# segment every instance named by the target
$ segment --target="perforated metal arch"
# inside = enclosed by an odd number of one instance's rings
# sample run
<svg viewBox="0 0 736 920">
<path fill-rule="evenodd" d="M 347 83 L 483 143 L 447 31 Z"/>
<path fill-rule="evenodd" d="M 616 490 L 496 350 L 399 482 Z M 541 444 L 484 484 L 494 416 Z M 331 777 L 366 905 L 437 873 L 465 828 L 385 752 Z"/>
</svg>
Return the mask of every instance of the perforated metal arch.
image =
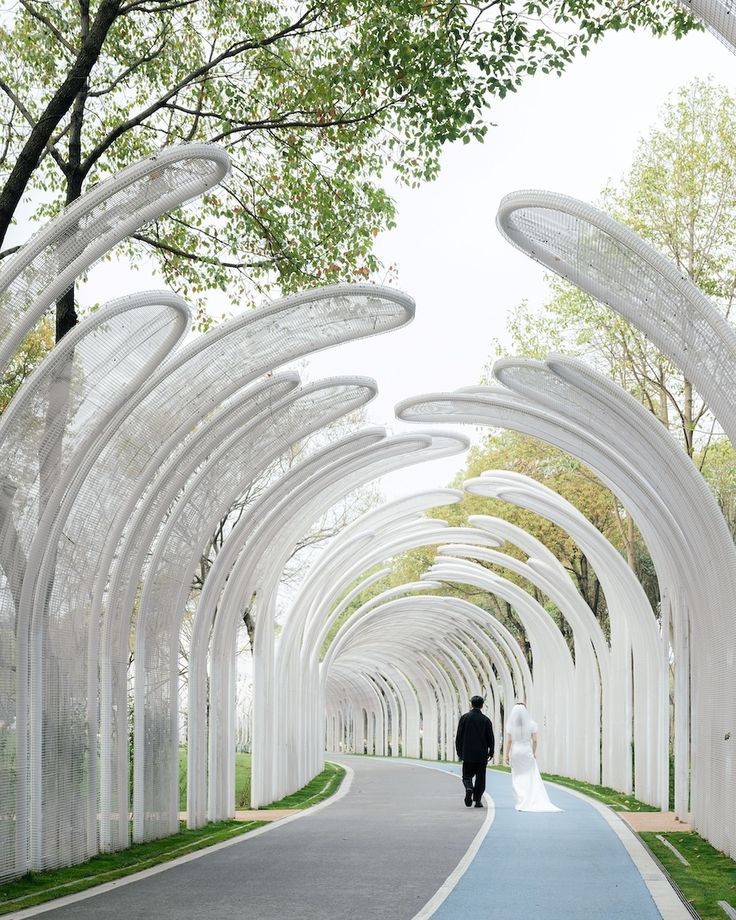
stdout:
<svg viewBox="0 0 736 920">
<path fill-rule="evenodd" d="M 671 622 L 675 631 L 675 653 L 678 663 L 676 693 L 676 809 L 687 815 L 688 763 L 692 763 L 692 821 L 724 850 L 733 847 L 731 806 L 724 796 L 716 804 L 708 797 L 711 787 L 723 788 L 730 758 L 724 743 L 734 694 L 724 689 L 734 668 L 729 658 L 735 645 L 725 612 L 733 592 L 733 546 L 719 510 L 701 477 L 662 426 L 627 394 L 577 361 L 554 357 L 545 368 L 536 365 L 537 381 L 533 384 L 529 362 L 517 362 L 520 372 L 503 376 L 518 391 L 514 393 L 499 387 L 454 394 L 437 394 L 405 401 L 397 408 L 400 416 L 423 421 L 465 421 L 513 428 L 546 440 L 582 459 L 615 491 L 633 515 L 649 546 L 662 588 L 665 623 Z M 688 683 L 692 685 L 693 728 L 705 733 L 689 755 Z M 710 665 L 719 662 L 717 682 Z M 704 657 L 692 652 L 695 640 Z M 687 671 L 692 656 L 692 675 Z M 560 378 L 554 384 L 549 375 Z"/>
<path fill-rule="evenodd" d="M 27 865 L 27 832 L 28 810 L 27 767 L 28 753 L 27 730 L 29 701 L 40 691 L 30 684 L 29 622 L 20 618 L 21 596 L 26 582 L 28 561 L 43 516 L 55 487 L 69 479 L 95 433 L 96 425 L 108 418 L 138 388 L 186 331 L 190 313 L 182 300 L 169 292 L 147 292 L 112 302 L 80 324 L 23 384 L 0 420 L 0 453 L 3 470 L 3 506 L 0 524 L 0 563 L 2 570 L 0 601 L 3 659 L 0 693 L 6 714 L 2 720 L 3 750 L 9 753 L 0 786 L 3 814 L 15 817 L 2 825 L 6 832 L 0 845 L 0 875 L 16 873 Z M 60 642 L 48 651 L 46 683 L 52 704 L 46 715 L 49 772 L 43 780 L 57 803 L 50 806 L 52 813 L 67 799 L 72 813 L 64 816 L 64 841 L 73 859 L 87 858 L 87 803 L 80 801 L 80 790 L 88 774 L 89 742 L 86 732 L 87 709 L 86 683 L 72 690 L 69 673 L 86 669 L 87 651 L 83 636 L 77 631 L 62 631 Z M 72 746 L 68 726 L 73 713 L 81 734 Z M 47 635 L 56 637 L 57 620 L 45 624 Z M 73 753 L 71 765 L 66 764 L 59 750 Z"/>
<path fill-rule="evenodd" d="M 732 394 L 736 388 L 736 332 L 697 286 L 661 254 L 626 227 L 592 206 L 564 195 L 542 191 L 519 191 L 507 195 L 498 207 L 497 224 L 502 235 L 520 250 L 558 274 L 570 280 L 602 303 L 610 306 L 647 335 L 664 354 L 671 358 L 710 406 L 732 441 L 736 440 L 736 411 Z"/>
<path fill-rule="evenodd" d="M 710 31 L 718 37 L 732 52 L 736 52 L 736 8 L 731 0 L 678 0 L 681 6 L 706 25 Z"/>
<path fill-rule="evenodd" d="M 95 186 L 61 212 L 55 219 L 41 228 L 4 266 L 0 274 L 0 367 L 4 368 L 8 360 L 47 308 L 70 287 L 74 280 L 118 243 L 149 221 L 199 195 L 222 180 L 228 171 L 229 161 L 225 151 L 211 144 L 186 144 L 168 148 L 129 167 Z"/>
</svg>

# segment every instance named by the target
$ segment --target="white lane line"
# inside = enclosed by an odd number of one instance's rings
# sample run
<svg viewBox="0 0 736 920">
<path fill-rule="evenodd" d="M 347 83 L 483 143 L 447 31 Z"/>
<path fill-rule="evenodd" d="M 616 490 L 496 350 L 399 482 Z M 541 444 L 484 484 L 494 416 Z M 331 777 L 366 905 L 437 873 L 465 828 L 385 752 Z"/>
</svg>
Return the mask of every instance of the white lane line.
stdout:
<svg viewBox="0 0 736 920">
<path fill-rule="evenodd" d="M 347 771 L 338 791 L 332 796 L 313 806 L 249 832 L 150 868 L 74 894 L 54 899 L 39 905 L 4 915 L 5 920 L 22 920 L 81 901 L 147 878 L 226 848 L 239 844 L 243 844 L 263 834 L 315 813 L 333 804 L 349 793 L 354 777 L 354 771 L 346 764 L 339 764 Z"/>
<path fill-rule="evenodd" d="M 460 880 L 472 863 L 495 819 L 495 801 L 485 792 L 484 797 L 487 809 L 484 821 L 464 855 L 453 871 L 429 901 L 414 916 L 411 920 L 427 920 L 432 917 L 456 887 Z M 437 768 L 442 772 L 457 776 L 454 772 Z"/>
<path fill-rule="evenodd" d="M 546 780 L 545 784 L 555 787 L 586 802 L 598 812 L 619 838 L 647 887 L 663 920 L 692 920 L 692 916 L 638 837 L 616 812 L 592 798 L 568 787 Z"/>
<path fill-rule="evenodd" d="M 494 800 L 486 791 L 483 796 L 486 803 L 486 813 L 484 821 L 458 864 L 431 898 L 411 920 L 427 920 L 432 917 L 456 887 L 460 880 L 474 860 L 495 819 L 496 810 Z M 415 766 L 444 773 L 457 779 L 461 778 L 457 772 L 431 762 L 417 762 L 408 760 L 388 758 L 380 758 L 381 762 L 407 766 Z"/>
</svg>

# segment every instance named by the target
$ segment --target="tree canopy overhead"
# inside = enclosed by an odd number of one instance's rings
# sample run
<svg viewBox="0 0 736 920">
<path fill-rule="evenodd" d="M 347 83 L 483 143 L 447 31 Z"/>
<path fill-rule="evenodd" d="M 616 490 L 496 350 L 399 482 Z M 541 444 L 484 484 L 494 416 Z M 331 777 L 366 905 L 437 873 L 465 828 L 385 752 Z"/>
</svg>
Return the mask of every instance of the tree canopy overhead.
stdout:
<svg viewBox="0 0 736 920">
<path fill-rule="evenodd" d="M 444 143 L 483 138 L 487 129 L 486 108 L 538 71 L 560 73 L 576 53 L 585 53 L 606 31 L 640 27 L 678 34 L 693 25 L 681 8 L 668 0 L 621 2 L 617 0 L 497 0 L 482 4 L 437 0 L 319 0 L 310 3 L 206 0 L 21 0 L 0 22 L 0 246 L 23 199 L 43 200 L 37 216 L 50 215 L 78 197 L 87 185 L 168 144 L 196 140 L 223 143 L 234 161 L 231 177 L 196 208 L 168 215 L 127 243 L 128 255 L 152 252 L 166 281 L 188 296 L 218 288 L 237 301 L 270 284 L 286 292 L 315 283 L 368 276 L 378 267 L 372 252 L 373 237 L 394 220 L 393 204 L 381 185 L 381 174 L 389 167 L 406 183 L 434 178 Z M 60 306 L 58 335 L 74 322 L 73 297 Z"/>
</svg>

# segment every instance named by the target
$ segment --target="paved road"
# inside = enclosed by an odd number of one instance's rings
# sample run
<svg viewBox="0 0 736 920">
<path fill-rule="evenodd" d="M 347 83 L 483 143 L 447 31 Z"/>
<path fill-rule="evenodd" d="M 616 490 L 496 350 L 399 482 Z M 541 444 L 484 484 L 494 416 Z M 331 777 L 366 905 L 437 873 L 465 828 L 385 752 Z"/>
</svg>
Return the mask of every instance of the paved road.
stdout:
<svg viewBox="0 0 736 920">
<path fill-rule="evenodd" d="M 70 905 L 45 911 L 43 917 L 57 920 L 335 920 L 410 920 L 432 897 L 460 862 L 488 814 L 485 810 L 463 807 L 460 778 L 416 763 L 360 757 L 338 757 L 356 771 L 351 792 L 329 806 L 252 838 L 247 835 L 232 846 Z M 493 823 L 465 874 L 433 916 L 433 920 L 657 920 L 661 916 L 644 881 L 618 836 L 592 805 L 558 788 L 548 786 L 552 800 L 565 811 L 545 814 L 517 813 L 513 808 L 509 775 L 489 770 L 487 788 L 496 806 Z M 683 917 L 683 909 L 659 873 L 651 873 L 650 883 L 664 885 L 676 904 L 662 909 L 666 917 Z"/>
<path fill-rule="evenodd" d="M 448 774 L 411 765 L 398 765 L 365 758 L 336 758 L 350 763 L 356 774 L 349 794 L 328 807 L 249 840 L 248 834 L 237 844 L 150 877 L 42 914 L 50 920 L 259 920 L 410 920 L 456 867 L 482 823 L 486 811 L 464 808 L 460 782 Z"/>
</svg>

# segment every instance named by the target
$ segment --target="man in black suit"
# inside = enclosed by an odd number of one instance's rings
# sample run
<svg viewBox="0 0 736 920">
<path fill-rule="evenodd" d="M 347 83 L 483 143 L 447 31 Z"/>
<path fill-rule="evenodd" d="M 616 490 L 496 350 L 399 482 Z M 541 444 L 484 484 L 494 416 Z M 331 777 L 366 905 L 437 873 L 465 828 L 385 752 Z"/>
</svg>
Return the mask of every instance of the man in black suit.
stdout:
<svg viewBox="0 0 736 920">
<path fill-rule="evenodd" d="M 481 800 L 486 787 L 486 768 L 488 762 L 494 753 L 495 741 L 491 721 L 481 711 L 484 701 L 482 697 L 476 695 L 471 698 L 471 710 L 462 715 L 459 721 L 455 744 L 458 758 L 463 762 L 462 777 L 465 792 L 464 803 L 469 808 L 474 801 L 477 808 L 483 808 Z"/>
</svg>

